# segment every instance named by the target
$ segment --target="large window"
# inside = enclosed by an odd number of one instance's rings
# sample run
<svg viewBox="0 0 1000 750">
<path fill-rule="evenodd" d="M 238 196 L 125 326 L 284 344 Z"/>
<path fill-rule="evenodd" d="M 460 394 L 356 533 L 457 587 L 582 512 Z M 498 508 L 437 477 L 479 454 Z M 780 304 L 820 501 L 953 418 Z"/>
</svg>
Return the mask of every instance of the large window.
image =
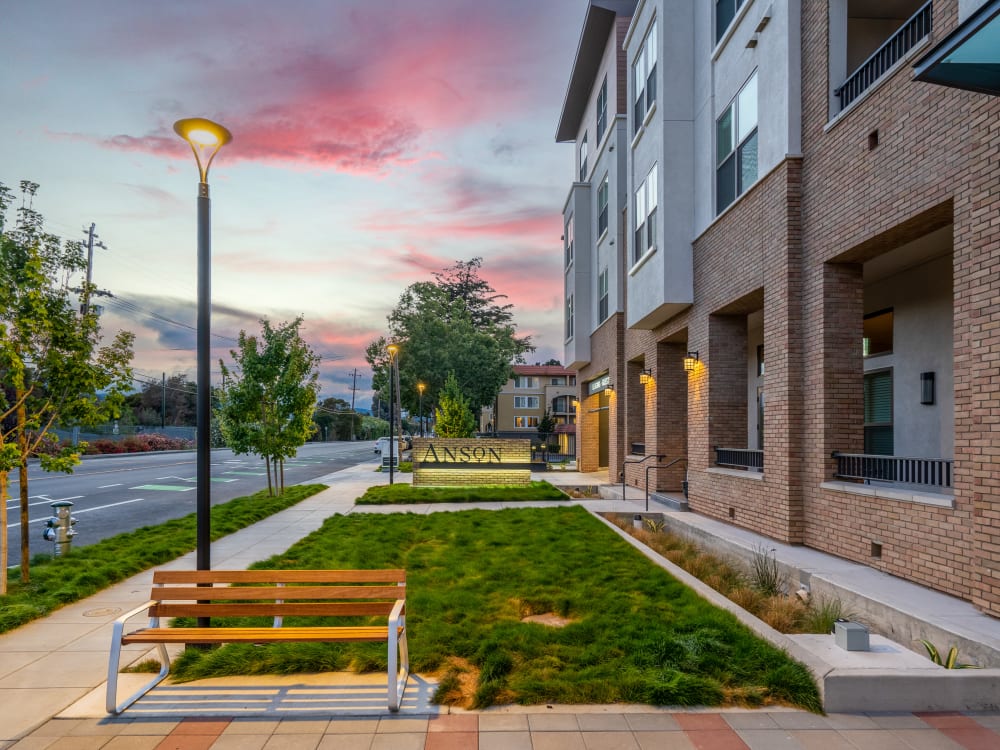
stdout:
<svg viewBox="0 0 1000 750">
<path fill-rule="evenodd" d="M 715 39 L 717 44 L 720 41 L 731 23 L 735 17 L 738 9 L 744 4 L 745 0 L 716 0 L 716 20 Z"/>
<path fill-rule="evenodd" d="M 521 409 L 539 409 L 539 396 L 514 396 L 514 408 Z"/>
<path fill-rule="evenodd" d="M 633 264 L 638 262 L 647 251 L 655 247 L 657 199 L 657 167 L 655 164 L 635 193 L 635 223 L 633 257 Z"/>
<path fill-rule="evenodd" d="M 643 125 L 646 114 L 656 102 L 657 29 L 655 21 L 646 36 L 632 68 L 633 74 L 634 106 L 633 114 L 634 120 L 634 127 L 633 132 L 637 133 Z"/>
<path fill-rule="evenodd" d="M 717 159 L 717 213 L 720 213 L 758 179 L 758 134 L 757 77 L 755 72 L 718 119 L 716 129 Z"/>
<path fill-rule="evenodd" d="M 533 376 L 514 375 L 514 387 L 520 389 L 536 389 L 539 387 L 538 378 Z"/>
<path fill-rule="evenodd" d="M 596 105 L 596 143 L 600 144 L 607 127 L 607 75 L 605 77 L 598 95 Z"/>
<path fill-rule="evenodd" d="M 599 275 L 598 284 L 598 295 L 599 299 L 598 306 L 598 322 L 602 322 L 608 317 L 609 309 L 609 296 L 608 269 L 604 268 Z"/>
<path fill-rule="evenodd" d="M 565 263 L 567 268 L 573 263 L 574 257 L 574 230 L 573 217 L 571 216 L 567 221 L 565 225 L 564 239 Z"/>
<path fill-rule="evenodd" d="M 865 454 L 893 455 L 894 450 L 893 427 L 893 374 L 891 368 L 864 374 L 864 450 Z"/>
<path fill-rule="evenodd" d="M 586 182 L 588 171 L 588 138 L 586 133 L 584 133 L 580 146 L 580 165 L 579 182 Z"/>
<path fill-rule="evenodd" d="M 608 212 L 609 190 L 609 179 L 606 174 L 600 185 L 598 192 L 598 237 L 602 236 L 608 229 Z"/>
<path fill-rule="evenodd" d="M 518 416 L 514 418 L 514 428 L 537 428 L 539 424 L 539 416 Z"/>
<path fill-rule="evenodd" d="M 566 311 L 565 309 L 566 318 L 565 322 L 566 336 L 567 340 L 572 339 L 574 334 L 574 296 L 571 294 L 566 300 Z"/>
</svg>

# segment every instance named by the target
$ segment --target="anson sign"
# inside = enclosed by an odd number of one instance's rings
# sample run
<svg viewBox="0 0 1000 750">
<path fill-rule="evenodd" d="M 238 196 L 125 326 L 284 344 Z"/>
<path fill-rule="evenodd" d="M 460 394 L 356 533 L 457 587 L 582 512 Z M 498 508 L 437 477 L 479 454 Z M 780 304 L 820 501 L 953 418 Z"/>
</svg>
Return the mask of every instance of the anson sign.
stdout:
<svg viewBox="0 0 1000 750">
<path fill-rule="evenodd" d="M 490 438 L 466 439 L 414 438 L 412 451 L 413 469 L 413 485 L 418 486 L 449 485 L 526 485 L 530 483 L 531 454 L 530 439 L 496 439 Z"/>
</svg>

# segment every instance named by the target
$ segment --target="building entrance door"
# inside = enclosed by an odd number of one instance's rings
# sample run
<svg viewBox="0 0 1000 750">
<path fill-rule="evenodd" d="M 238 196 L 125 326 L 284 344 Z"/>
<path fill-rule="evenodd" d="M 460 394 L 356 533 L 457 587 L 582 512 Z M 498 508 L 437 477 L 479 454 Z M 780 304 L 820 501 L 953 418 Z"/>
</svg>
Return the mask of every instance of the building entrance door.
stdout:
<svg viewBox="0 0 1000 750">
<path fill-rule="evenodd" d="M 601 392 L 599 399 L 599 462 L 599 468 L 607 468 L 609 464 L 609 409 L 610 397 Z"/>
</svg>

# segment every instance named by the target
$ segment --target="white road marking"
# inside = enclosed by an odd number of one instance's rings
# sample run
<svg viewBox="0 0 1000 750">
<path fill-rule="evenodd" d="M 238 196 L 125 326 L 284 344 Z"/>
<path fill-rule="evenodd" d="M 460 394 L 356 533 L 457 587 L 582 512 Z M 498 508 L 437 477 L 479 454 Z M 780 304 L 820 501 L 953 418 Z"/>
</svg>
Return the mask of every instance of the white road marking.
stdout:
<svg viewBox="0 0 1000 750">
<path fill-rule="evenodd" d="M 73 510 L 73 515 L 79 515 L 84 513 L 96 511 L 127 504 L 143 501 L 145 498 L 138 498 L 134 499 L 96 507 L 77 510 Z M 29 519 L 29 524 L 34 523 L 40 523 L 46 520 L 46 518 L 39 518 L 37 519 Z M 7 528 L 13 528 L 21 526 L 20 522 L 9 524 Z"/>
</svg>

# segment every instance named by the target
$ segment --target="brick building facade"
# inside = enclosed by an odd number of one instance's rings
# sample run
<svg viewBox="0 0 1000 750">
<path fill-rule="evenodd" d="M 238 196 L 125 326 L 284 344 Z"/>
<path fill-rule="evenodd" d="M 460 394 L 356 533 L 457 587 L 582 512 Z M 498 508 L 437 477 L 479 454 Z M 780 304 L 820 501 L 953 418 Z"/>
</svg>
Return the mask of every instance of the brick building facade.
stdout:
<svg viewBox="0 0 1000 750">
<path fill-rule="evenodd" d="M 1000 307 L 997 303 L 1000 227 L 1000 98 L 914 81 L 913 63 L 985 3 L 976 0 L 795 2 L 646 0 L 628 3 L 590 0 L 557 137 L 576 143 L 579 167 L 566 210 L 567 222 L 590 209 L 573 230 L 575 270 L 567 275 L 567 294 L 588 302 L 569 306 L 577 319 L 568 324 L 567 358 L 579 372 L 578 466 L 641 487 L 646 468 L 626 462 L 652 455 L 679 460 L 668 469 L 650 472 L 657 490 L 676 491 L 688 479 L 690 509 L 790 543 L 808 545 L 966 599 L 1000 617 Z M 611 229 L 598 223 L 605 172 L 582 142 L 601 118 L 599 88 L 625 70 L 626 100 L 617 117 L 623 136 L 612 165 L 621 169 Z M 593 303 L 609 285 L 600 275 L 613 238 L 617 307 L 606 320 L 595 320 Z"/>
</svg>

